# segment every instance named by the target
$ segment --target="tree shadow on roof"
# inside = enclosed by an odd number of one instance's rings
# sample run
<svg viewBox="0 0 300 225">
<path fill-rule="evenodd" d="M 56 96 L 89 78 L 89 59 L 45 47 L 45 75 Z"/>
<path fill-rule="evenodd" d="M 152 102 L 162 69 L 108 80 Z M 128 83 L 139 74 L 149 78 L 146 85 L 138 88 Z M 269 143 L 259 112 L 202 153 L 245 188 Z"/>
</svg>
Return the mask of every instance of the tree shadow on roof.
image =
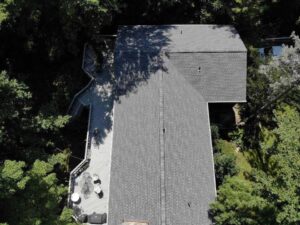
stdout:
<svg viewBox="0 0 300 225">
<path fill-rule="evenodd" d="M 228 34 L 229 35 L 228 38 L 239 38 L 240 36 L 235 27 L 230 25 L 220 25 L 214 24 L 216 25 L 212 25 L 212 29 L 224 29 Z"/>
<path fill-rule="evenodd" d="M 96 53 L 90 44 L 85 44 L 83 55 L 82 70 L 93 80 L 87 88 L 83 89 L 81 93 L 75 97 L 74 105 L 78 104 L 87 105 L 81 103 L 80 99 L 88 95 L 90 100 L 97 95 L 97 101 L 88 102 L 92 105 L 91 119 L 90 133 L 92 134 L 95 128 L 97 128 L 97 136 L 93 136 L 97 143 L 103 143 L 105 137 L 112 128 L 112 114 L 114 101 L 120 101 L 120 97 L 124 95 L 128 95 L 137 91 L 139 86 L 146 84 L 148 79 L 156 74 L 157 71 L 161 70 L 166 72 L 166 68 L 163 61 L 165 57 L 163 53 L 164 48 L 169 44 L 170 40 L 168 36 L 168 31 L 176 27 L 171 25 L 155 26 L 139 25 L 141 26 L 127 26 L 121 27 L 116 42 L 116 46 L 103 44 L 102 52 Z M 87 141 L 91 142 L 91 135 Z M 111 93 L 106 92 L 110 89 Z M 93 113 L 97 114 L 96 118 Z M 80 110 L 75 111 L 80 113 Z"/>
<path fill-rule="evenodd" d="M 137 92 L 137 87 L 146 83 L 148 79 L 158 71 L 161 70 L 166 72 L 167 69 L 164 65 L 164 48 L 169 45 L 170 40 L 168 36 L 168 31 L 176 27 L 171 25 L 159 26 L 153 26 L 141 25 L 139 26 L 125 26 L 120 28 L 116 44 L 114 57 L 115 65 L 115 95 L 116 99 L 123 95 L 128 95 L 133 92 Z"/>
</svg>

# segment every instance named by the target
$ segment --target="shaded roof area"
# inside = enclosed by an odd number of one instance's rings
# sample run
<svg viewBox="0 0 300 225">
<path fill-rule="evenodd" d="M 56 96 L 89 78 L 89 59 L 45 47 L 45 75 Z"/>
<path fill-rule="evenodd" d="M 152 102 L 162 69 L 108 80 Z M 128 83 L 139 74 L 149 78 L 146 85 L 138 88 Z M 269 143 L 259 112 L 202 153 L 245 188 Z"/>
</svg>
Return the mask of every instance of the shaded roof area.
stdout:
<svg viewBox="0 0 300 225">
<path fill-rule="evenodd" d="M 172 52 L 246 52 L 246 48 L 241 40 L 239 35 L 233 26 L 223 25 L 138 25 L 134 26 L 121 26 L 118 32 L 116 46 L 116 52 L 121 51 L 132 51 L 155 52 L 159 51 Z"/>
</svg>

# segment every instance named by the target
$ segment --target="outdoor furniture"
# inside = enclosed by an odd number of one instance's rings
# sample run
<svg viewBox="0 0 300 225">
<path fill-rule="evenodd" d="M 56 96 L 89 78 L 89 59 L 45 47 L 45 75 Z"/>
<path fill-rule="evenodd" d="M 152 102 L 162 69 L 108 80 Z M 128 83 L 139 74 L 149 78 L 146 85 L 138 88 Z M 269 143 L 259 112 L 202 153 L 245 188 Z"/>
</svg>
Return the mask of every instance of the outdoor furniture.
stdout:
<svg viewBox="0 0 300 225">
<path fill-rule="evenodd" d="M 96 183 L 101 183 L 101 182 L 98 175 L 96 174 L 94 174 L 93 177 L 93 182 Z"/>
<path fill-rule="evenodd" d="M 73 193 L 71 196 L 71 201 L 74 203 L 76 203 L 80 201 L 80 197 L 78 193 Z"/>
<path fill-rule="evenodd" d="M 102 191 L 100 184 L 98 184 L 94 186 L 94 191 L 96 194 L 100 194 Z"/>
<path fill-rule="evenodd" d="M 106 213 L 100 214 L 98 214 L 94 212 L 93 214 L 89 215 L 88 216 L 88 223 L 93 224 L 103 224 L 107 222 L 107 215 Z"/>
</svg>

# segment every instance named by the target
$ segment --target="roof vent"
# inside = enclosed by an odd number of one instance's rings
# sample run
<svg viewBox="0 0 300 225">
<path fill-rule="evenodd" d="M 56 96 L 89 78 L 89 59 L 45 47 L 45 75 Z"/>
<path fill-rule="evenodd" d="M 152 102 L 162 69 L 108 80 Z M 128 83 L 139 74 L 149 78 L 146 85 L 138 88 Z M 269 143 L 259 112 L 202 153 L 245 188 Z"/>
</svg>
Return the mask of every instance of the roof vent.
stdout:
<svg viewBox="0 0 300 225">
<path fill-rule="evenodd" d="M 196 73 L 195 72 L 194 76 L 200 76 L 201 74 L 201 66 L 199 66 Z"/>
</svg>

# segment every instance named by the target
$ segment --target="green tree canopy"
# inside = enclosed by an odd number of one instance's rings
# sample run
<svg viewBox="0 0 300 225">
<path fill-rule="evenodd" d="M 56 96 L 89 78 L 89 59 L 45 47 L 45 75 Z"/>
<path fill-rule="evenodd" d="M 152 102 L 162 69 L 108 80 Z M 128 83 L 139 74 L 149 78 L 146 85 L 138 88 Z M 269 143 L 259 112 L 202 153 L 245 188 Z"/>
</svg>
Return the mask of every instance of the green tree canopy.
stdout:
<svg viewBox="0 0 300 225">
<path fill-rule="evenodd" d="M 300 187 L 300 139 L 299 135 L 300 127 L 300 114 L 295 108 L 285 105 L 276 110 L 275 113 L 277 128 L 268 131 L 260 144 L 265 151 L 263 153 L 267 166 L 263 168 L 256 166 L 248 180 L 242 180 L 238 177 L 226 180 L 224 184 L 220 187 L 216 203 L 212 204 L 212 216 L 216 224 L 250 224 L 295 225 L 300 223 L 300 197 L 299 193 Z"/>
<path fill-rule="evenodd" d="M 261 196 L 276 207 L 276 211 L 275 216 L 277 224 L 290 225 L 295 225 L 300 223 L 300 197 L 299 193 L 300 187 L 300 139 L 299 135 L 300 127 L 300 114 L 293 108 L 289 106 L 286 106 L 281 109 L 277 110 L 275 114 L 279 126 L 273 131 L 277 137 L 276 151 L 270 157 L 270 168 L 267 172 L 259 171 L 255 174 L 254 178 Z"/>
<path fill-rule="evenodd" d="M 71 224 L 71 216 L 68 210 L 63 212 L 60 217 L 60 209 L 58 205 L 66 195 L 67 189 L 64 184 L 61 184 L 58 179 L 56 174 L 57 170 L 57 165 L 60 165 L 61 172 L 64 172 L 63 168 L 66 169 L 67 158 L 67 154 L 63 153 L 59 153 L 50 157 L 47 161 L 36 160 L 30 167 L 25 162 L 19 161 L 6 160 L 0 169 L 0 182 L 1 192 L 0 197 L 1 215 L 1 219 L 12 225 L 22 224 L 26 225 L 39 224 L 47 224 L 51 225 L 56 224 Z"/>
<path fill-rule="evenodd" d="M 10 79 L 6 72 L 0 72 L 0 96 L 3 100 L 0 104 L 0 137 L 1 157 L 31 160 L 35 159 L 39 154 L 40 158 L 44 155 L 47 148 L 54 148 L 56 142 L 60 135 L 60 129 L 64 127 L 69 120 L 69 116 L 61 115 L 52 115 L 44 114 L 43 111 L 34 112 L 32 105 L 32 95 L 28 88 L 25 84 L 14 79 Z"/>
<path fill-rule="evenodd" d="M 255 192 L 254 184 L 248 181 L 243 180 L 237 177 L 233 177 L 228 179 L 219 189 L 218 194 L 217 201 L 211 205 L 211 213 L 213 220 L 216 225 L 262 225 L 260 224 L 269 225 L 273 224 L 274 220 L 271 216 L 274 210 L 272 204 L 270 204 L 263 198 L 257 195 Z"/>
</svg>

